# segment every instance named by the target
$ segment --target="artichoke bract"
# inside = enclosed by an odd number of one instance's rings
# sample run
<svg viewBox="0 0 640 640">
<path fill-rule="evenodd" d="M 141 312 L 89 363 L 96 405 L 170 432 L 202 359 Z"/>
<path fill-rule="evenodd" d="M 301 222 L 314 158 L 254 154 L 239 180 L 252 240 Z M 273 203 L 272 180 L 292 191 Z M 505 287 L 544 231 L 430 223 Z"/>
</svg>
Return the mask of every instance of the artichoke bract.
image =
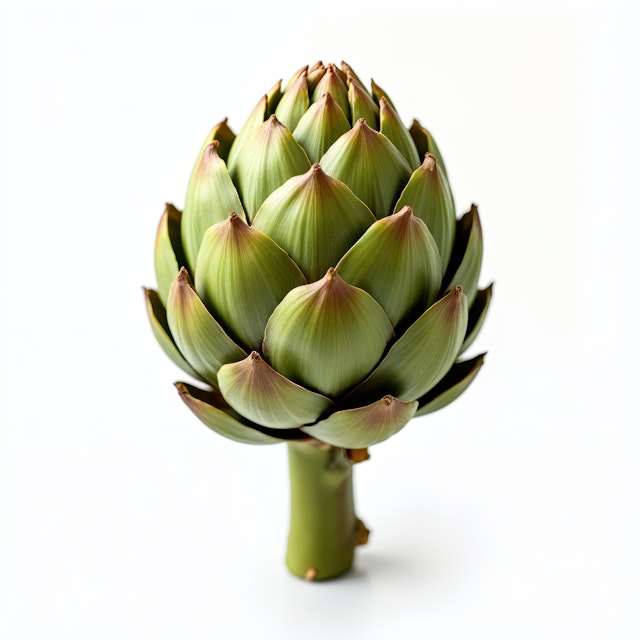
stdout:
<svg viewBox="0 0 640 640">
<path fill-rule="evenodd" d="M 181 397 L 195 415 L 218 434 L 247 444 L 289 443 L 292 502 L 287 564 L 294 575 L 317 580 L 338 576 L 351 566 L 355 546 L 367 540 L 367 527 L 354 515 L 352 464 L 369 456 L 365 450 L 397 433 L 410 419 L 444 407 L 465 391 L 483 364 L 484 354 L 465 360 L 460 358 L 479 332 L 491 299 L 491 286 L 478 290 L 482 253 L 482 232 L 475 204 L 458 220 L 443 158 L 430 132 L 416 120 L 407 129 L 386 92 L 372 80 L 370 92 L 345 62 L 340 66 L 319 63 L 299 70 L 284 87 L 279 81 L 260 100 L 236 135 L 224 119 L 207 134 L 191 173 L 183 212 L 167 203 L 158 227 L 154 251 L 158 290 L 144 290 L 153 333 L 168 356 L 190 376 L 205 384 L 175 383 Z"/>
</svg>

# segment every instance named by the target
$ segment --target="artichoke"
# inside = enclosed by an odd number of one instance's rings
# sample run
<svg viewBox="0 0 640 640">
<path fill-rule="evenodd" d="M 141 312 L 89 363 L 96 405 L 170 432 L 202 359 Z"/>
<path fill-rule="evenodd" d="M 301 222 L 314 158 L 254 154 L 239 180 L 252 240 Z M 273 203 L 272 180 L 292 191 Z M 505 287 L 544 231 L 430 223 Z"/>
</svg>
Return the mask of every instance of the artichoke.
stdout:
<svg viewBox="0 0 640 640">
<path fill-rule="evenodd" d="M 283 88 L 279 81 L 258 103 L 236 136 L 224 120 L 214 126 L 203 143 L 190 176 L 183 212 L 167 203 L 158 227 L 154 251 L 158 290 L 144 290 L 152 329 L 163 350 L 180 368 L 207 387 L 176 382 L 181 398 L 197 417 L 215 432 L 240 442 L 256 444 L 289 443 L 291 483 L 291 524 L 286 564 L 295 575 L 317 580 L 341 575 L 351 566 L 355 546 L 366 541 L 368 531 L 353 511 L 352 464 L 368 457 L 366 449 L 396 434 L 413 417 L 433 412 L 454 400 L 469 386 L 483 363 L 484 354 L 463 361 L 459 358 L 478 334 L 491 300 L 491 286 L 477 290 L 482 254 L 482 233 L 476 205 L 457 221 L 445 165 L 431 133 L 416 120 L 406 129 L 387 94 L 373 81 L 369 92 L 349 65 L 318 64 L 300 69 Z"/>
</svg>

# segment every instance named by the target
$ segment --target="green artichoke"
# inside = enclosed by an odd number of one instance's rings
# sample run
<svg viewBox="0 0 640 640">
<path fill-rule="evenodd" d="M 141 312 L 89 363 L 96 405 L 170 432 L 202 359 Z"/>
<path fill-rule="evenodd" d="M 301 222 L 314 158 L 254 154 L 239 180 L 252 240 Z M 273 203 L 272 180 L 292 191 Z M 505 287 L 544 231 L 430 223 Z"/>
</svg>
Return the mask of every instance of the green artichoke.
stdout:
<svg viewBox="0 0 640 640">
<path fill-rule="evenodd" d="M 335 503 L 335 486 L 351 489 L 351 466 L 365 449 L 396 434 L 411 418 L 438 410 L 458 397 L 472 382 L 483 362 L 484 354 L 465 361 L 458 360 L 480 330 L 491 300 L 491 286 L 477 290 L 482 256 L 482 233 L 476 205 L 457 221 L 445 165 L 431 133 L 415 120 L 407 130 L 387 94 L 373 81 L 370 93 L 348 65 L 318 64 L 300 69 L 282 89 L 280 81 L 262 98 L 236 136 L 224 120 L 213 128 L 202 145 L 190 177 L 183 212 L 167 204 L 156 235 L 155 266 L 159 290 L 144 290 L 154 335 L 168 356 L 188 374 L 209 386 L 204 389 L 185 382 L 175 383 L 183 400 L 201 421 L 223 436 L 250 444 L 289 442 L 292 480 L 292 524 L 287 562 L 294 574 L 321 580 L 344 572 L 351 564 L 354 546 L 364 540 L 365 526 L 353 515 L 353 498 Z M 348 542 L 333 543 L 343 534 L 346 522 Z"/>
</svg>

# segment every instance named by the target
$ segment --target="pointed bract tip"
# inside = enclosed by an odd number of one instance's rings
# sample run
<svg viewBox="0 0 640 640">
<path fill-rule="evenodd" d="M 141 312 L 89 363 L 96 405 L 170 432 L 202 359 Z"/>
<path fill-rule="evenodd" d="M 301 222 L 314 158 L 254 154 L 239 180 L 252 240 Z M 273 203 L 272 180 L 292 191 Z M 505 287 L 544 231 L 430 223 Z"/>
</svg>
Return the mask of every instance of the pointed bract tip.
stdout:
<svg viewBox="0 0 640 640">
<path fill-rule="evenodd" d="M 473 203 L 471 204 L 470 213 L 475 217 L 479 216 L 479 213 L 477 204 Z"/>
<path fill-rule="evenodd" d="M 423 165 L 427 170 L 432 171 L 436 169 L 437 163 L 435 156 L 427 151 L 424 158 Z"/>
<path fill-rule="evenodd" d="M 177 390 L 180 395 L 183 396 L 188 395 L 188 391 L 186 387 L 183 383 L 179 382 L 173 382 L 174 386 Z"/>
<path fill-rule="evenodd" d="M 251 352 L 250 356 L 253 362 L 254 361 L 260 361 L 261 359 L 261 358 L 260 354 L 256 351 L 255 350 Z"/>
<path fill-rule="evenodd" d="M 459 297 L 462 292 L 462 287 L 458 285 L 452 290 L 455 296 L 458 297 Z"/>
<path fill-rule="evenodd" d="M 382 399 L 383 403 L 388 406 L 391 405 L 394 399 L 393 396 L 389 395 L 385 395 Z"/>
<path fill-rule="evenodd" d="M 177 276 L 177 282 L 180 284 L 186 284 L 190 285 L 191 283 L 188 271 L 187 270 L 184 266 L 182 266 Z"/>
<path fill-rule="evenodd" d="M 395 215 L 397 216 L 401 216 L 405 218 L 410 218 L 413 214 L 413 210 L 411 206 L 405 205 L 407 206 L 402 207 Z"/>
<path fill-rule="evenodd" d="M 314 163 L 311 168 L 312 172 L 315 173 L 321 171 L 321 167 L 320 167 L 319 163 Z"/>
<path fill-rule="evenodd" d="M 325 277 L 328 281 L 331 281 L 336 276 L 334 267 L 330 267 L 327 271 Z"/>
<path fill-rule="evenodd" d="M 228 220 L 229 222 L 233 222 L 237 221 L 239 217 L 237 215 L 235 211 L 233 211 L 229 213 Z"/>
</svg>

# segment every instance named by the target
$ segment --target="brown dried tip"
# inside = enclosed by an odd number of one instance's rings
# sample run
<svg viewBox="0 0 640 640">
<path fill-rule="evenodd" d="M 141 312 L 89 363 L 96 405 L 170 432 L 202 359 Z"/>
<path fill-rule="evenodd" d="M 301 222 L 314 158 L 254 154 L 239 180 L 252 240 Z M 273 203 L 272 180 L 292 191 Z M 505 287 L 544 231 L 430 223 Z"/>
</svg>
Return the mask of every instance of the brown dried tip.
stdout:
<svg viewBox="0 0 640 640">
<path fill-rule="evenodd" d="M 356 464 L 370 459 L 370 455 L 367 448 L 360 449 L 346 449 L 346 457 L 352 464 Z"/>
<path fill-rule="evenodd" d="M 384 404 L 388 406 L 391 405 L 394 399 L 393 396 L 389 395 L 385 395 L 387 396 L 384 396 L 382 400 L 383 400 Z"/>
<path fill-rule="evenodd" d="M 462 287 L 460 286 L 456 286 L 453 290 L 453 292 L 455 296 L 459 296 L 462 292 Z"/>
<path fill-rule="evenodd" d="M 317 570 L 315 568 L 311 567 L 305 572 L 304 579 L 308 581 L 312 581 L 316 578 L 317 574 Z"/>
<path fill-rule="evenodd" d="M 472 203 L 471 206 L 471 212 L 473 216 L 478 216 L 478 206 L 474 203 Z"/>
<path fill-rule="evenodd" d="M 233 210 L 232 212 L 230 212 L 228 219 L 229 222 L 235 222 L 239 219 L 237 215 Z"/>
<path fill-rule="evenodd" d="M 370 532 L 364 523 L 358 518 L 357 525 L 355 545 L 359 546 L 367 544 L 369 538 Z"/>
<path fill-rule="evenodd" d="M 255 350 L 251 352 L 250 356 L 253 361 L 259 361 L 261 358 L 260 354 L 256 351 Z"/>
<path fill-rule="evenodd" d="M 325 276 L 328 281 L 334 280 L 333 279 L 335 273 L 335 269 L 334 267 L 330 267 L 327 271 Z"/>
<path fill-rule="evenodd" d="M 431 153 L 427 152 L 425 156 L 423 164 L 426 169 L 430 171 L 431 171 L 435 170 L 437 163 L 435 158 Z"/>
<path fill-rule="evenodd" d="M 189 284 L 191 283 L 188 271 L 187 270 L 184 266 L 182 266 L 178 274 L 177 279 L 178 283 L 183 284 Z"/>
</svg>

